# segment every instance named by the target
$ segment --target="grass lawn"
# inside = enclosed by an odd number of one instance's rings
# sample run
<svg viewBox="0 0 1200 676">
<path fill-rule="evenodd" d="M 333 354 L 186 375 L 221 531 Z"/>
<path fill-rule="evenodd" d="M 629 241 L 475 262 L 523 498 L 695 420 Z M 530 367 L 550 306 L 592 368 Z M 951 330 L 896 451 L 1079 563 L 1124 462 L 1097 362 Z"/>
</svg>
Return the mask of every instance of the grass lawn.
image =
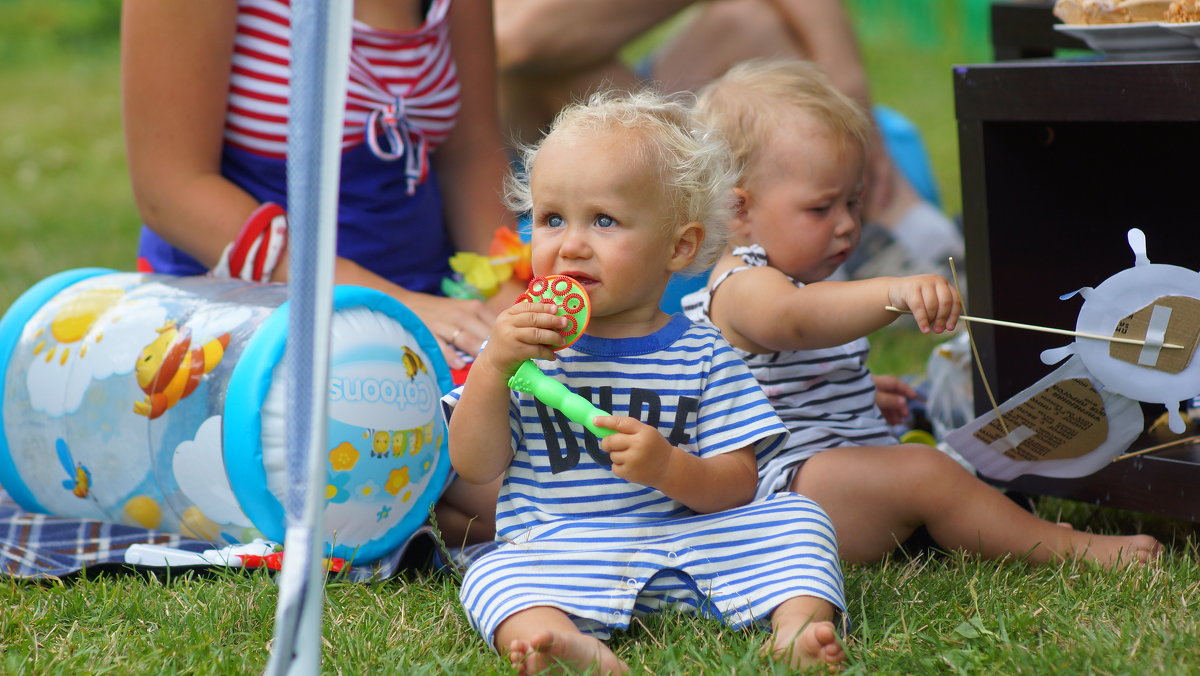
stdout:
<svg viewBox="0 0 1200 676">
<path fill-rule="evenodd" d="M 1194 525 L 1061 501 L 1042 501 L 1042 514 L 1101 532 L 1150 532 L 1169 544 L 1162 566 L 1106 571 L 1075 563 L 1032 568 L 1017 560 L 982 562 L 961 556 L 895 558 L 879 564 L 846 568 L 847 594 L 856 631 L 849 640 L 850 673 L 1200 673 L 1200 575 Z M 2 47 L 14 24 L 0 30 L 0 228 L 0 313 L 31 284 L 55 272 L 86 265 L 132 270 L 138 222 L 129 192 L 120 127 L 117 53 L 111 39 L 66 54 L 48 48 L 24 57 Z M 266 574 L 217 573 L 166 578 L 119 574 L 34 583 L 0 579 L 0 672 L 7 674 L 78 673 L 249 673 L 264 668 L 271 639 L 277 587 Z M 505 662 L 484 648 L 459 610 L 454 576 L 419 575 L 367 585 L 332 582 L 327 589 L 323 656 L 326 673 L 507 673 Z M 981 3 L 942 3 L 934 13 L 942 22 L 925 45 L 922 18 L 895 16 L 895 3 L 849 1 L 864 23 L 863 40 L 875 98 L 906 113 L 922 128 L 949 211 L 959 209 L 956 142 L 950 87 L 950 64 L 989 59 L 987 50 L 951 28 Z M 615 651 L 641 673 L 782 673 L 757 655 L 764 634 L 726 630 L 716 623 L 678 616 L 656 617 L 613 639 Z M 877 370 L 904 374 L 920 371 L 933 340 L 898 328 L 875 336 Z M 0 2 L 0 27 L 12 6 L 45 11 L 64 3 Z"/>
</svg>

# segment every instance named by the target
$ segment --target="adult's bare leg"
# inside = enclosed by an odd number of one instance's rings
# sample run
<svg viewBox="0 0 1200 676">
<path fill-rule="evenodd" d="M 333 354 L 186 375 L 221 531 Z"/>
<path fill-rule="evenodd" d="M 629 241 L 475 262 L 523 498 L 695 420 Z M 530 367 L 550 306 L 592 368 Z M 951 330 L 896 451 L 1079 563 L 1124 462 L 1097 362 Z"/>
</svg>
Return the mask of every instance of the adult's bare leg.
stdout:
<svg viewBox="0 0 1200 676">
<path fill-rule="evenodd" d="M 655 53 L 652 74 L 668 91 L 695 90 L 726 72 L 734 64 L 752 58 L 808 58 L 809 54 L 798 41 L 778 12 L 768 0 L 722 0 L 703 3 L 688 22 Z"/>
<path fill-rule="evenodd" d="M 639 86 L 639 81 L 630 69 L 618 60 L 615 53 L 612 59 L 583 70 L 560 73 L 502 73 L 500 79 L 501 117 L 506 140 L 531 143 L 537 140 L 562 107 L 604 87 L 632 90 Z"/>
</svg>

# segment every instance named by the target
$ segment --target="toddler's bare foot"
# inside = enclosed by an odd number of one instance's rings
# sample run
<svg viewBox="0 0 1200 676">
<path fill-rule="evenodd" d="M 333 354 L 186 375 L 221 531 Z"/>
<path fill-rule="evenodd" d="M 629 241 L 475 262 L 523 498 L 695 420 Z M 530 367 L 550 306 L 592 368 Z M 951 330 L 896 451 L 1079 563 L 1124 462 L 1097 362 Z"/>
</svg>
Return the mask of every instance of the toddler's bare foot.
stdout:
<svg viewBox="0 0 1200 676">
<path fill-rule="evenodd" d="M 561 665 L 602 675 L 627 673 L 628 667 L 602 641 L 582 634 L 570 634 L 548 631 L 536 633 L 529 641 L 517 639 L 510 643 L 509 655 L 511 663 L 521 676 L 540 673 L 561 673 Z"/>
<path fill-rule="evenodd" d="M 1156 560 L 1162 554 L 1162 545 L 1154 538 L 1148 535 L 1116 536 L 1094 535 L 1079 531 L 1072 532 L 1073 548 L 1079 558 L 1097 563 L 1106 567 L 1112 567 L 1133 563 L 1148 564 Z"/>
<path fill-rule="evenodd" d="M 829 621 L 816 621 L 808 623 L 799 629 L 781 624 L 773 634 L 770 647 L 771 656 L 780 660 L 786 660 L 792 669 L 801 669 L 823 664 L 829 666 L 830 670 L 837 670 L 846 657 L 841 645 L 837 640 L 834 625 Z"/>
</svg>

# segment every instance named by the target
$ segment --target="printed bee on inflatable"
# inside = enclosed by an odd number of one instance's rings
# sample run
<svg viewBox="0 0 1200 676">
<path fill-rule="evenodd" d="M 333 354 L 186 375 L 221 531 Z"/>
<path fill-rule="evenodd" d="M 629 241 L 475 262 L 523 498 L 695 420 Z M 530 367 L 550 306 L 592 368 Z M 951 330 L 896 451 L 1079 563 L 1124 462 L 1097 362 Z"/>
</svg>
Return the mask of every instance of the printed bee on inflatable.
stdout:
<svg viewBox="0 0 1200 676">
<path fill-rule="evenodd" d="M 85 465 L 75 462 L 68 445 L 62 438 L 55 440 L 56 451 L 59 461 L 69 477 L 61 483 L 64 488 L 71 491 L 77 497 L 83 499 L 89 497 L 91 485 L 91 473 Z"/>
<path fill-rule="evenodd" d="M 384 458 L 388 456 L 391 437 L 390 431 L 382 430 L 375 431 L 367 430 L 372 437 L 372 449 L 370 453 L 370 457 L 375 458 Z"/>
<path fill-rule="evenodd" d="M 418 372 L 423 373 L 428 373 L 427 367 L 419 355 L 406 345 L 403 348 L 403 356 L 402 360 L 406 373 L 410 380 L 414 378 Z"/>
</svg>

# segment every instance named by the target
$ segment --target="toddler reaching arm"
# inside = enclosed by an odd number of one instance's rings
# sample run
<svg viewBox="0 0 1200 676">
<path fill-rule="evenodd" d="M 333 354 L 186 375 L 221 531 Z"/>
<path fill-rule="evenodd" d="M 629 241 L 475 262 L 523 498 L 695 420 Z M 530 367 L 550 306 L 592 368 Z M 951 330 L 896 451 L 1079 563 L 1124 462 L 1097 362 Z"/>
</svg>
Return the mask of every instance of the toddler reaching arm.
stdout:
<svg viewBox="0 0 1200 676">
<path fill-rule="evenodd" d="M 779 269 L 765 266 L 746 269 L 725 279 L 718 292 L 713 294 L 710 316 L 734 345 L 753 352 L 819 349 L 843 344 L 866 335 L 892 322 L 899 315 L 883 308 L 888 305 L 911 311 L 921 331 L 938 333 L 954 330 L 961 310 L 959 295 L 943 277 L 928 274 L 905 277 L 888 277 L 852 282 L 823 282 L 799 286 Z M 723 264 L 731 270 L 739 261 L 729 256 L 718 265 L 718 276 Z"/>
</svg>

